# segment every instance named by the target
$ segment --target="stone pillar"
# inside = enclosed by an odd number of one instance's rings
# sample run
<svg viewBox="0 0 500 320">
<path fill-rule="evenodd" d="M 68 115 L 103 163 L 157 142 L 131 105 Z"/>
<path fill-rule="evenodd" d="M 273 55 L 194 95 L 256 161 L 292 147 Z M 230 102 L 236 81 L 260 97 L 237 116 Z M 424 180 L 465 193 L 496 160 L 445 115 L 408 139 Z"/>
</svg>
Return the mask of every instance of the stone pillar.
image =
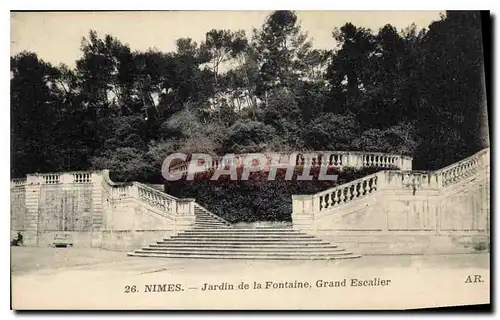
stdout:
<svg viewBox="0 0 500 320">
<path fill-rule="evenodd" d="M 184 231 L 194 225 L 195 219 L 194 209 L 195 207 L 195 199 L 191 198 L 184 198 L 182 199 L 176 199 L 176 203 L 175 224 L 175 228 L 176 232 Z"/>
<path fill-rule="evenodd" d="M 25 189 L 25 197 L 26 215 L 25 226 L 24 243 L 27 245 L 38 245 L 39 213 L 39 204 L 42 180 L 41 177 L 36 174 L 28 174 L 27 177 Z"/>
<path fill-rule="evenodd" d="M 412 170 L 412 158 L 407 156 L 401 156 L 401 162 L 402 160 L 401 169 L 404 170 Z"/>
<path fill-rule="evenodd" d="M 293 227 L 299 229 L 303 229 L 307 230 L 312 228 L 314 223 L 314 215 L 315 211 L 314 204 L 314 195 L 292 195 L 292 217 Z"/>
<path fill-rule="evenodd" d="M 387 171 L 381 171 L 376 173 L 377 180 L 376 185 L 378 190 L 402 187 L 394 184 L 399 183 L 398 179 L 400 178 L 400 174 L 399 172 Z"/>
<path fill-rule="evenodd" d="M 362 160 L 362 156 L 361 154 L 357 154 L 349 153 L 348 156 L 348 165 L 351 167 L 359 169 L 362 168 L 363 165 Z"/>
<path fill-rule="evenodd" d="M 103 179 L 102 174 L 95 172 L 91 172 L 92 196 L 92 239 L 91 246 L 96 247 L 100 245 L 100 238 L 101 232 L 103 228 L 103 215 L 104 217 L 103 209 Z"/>
<path fill-rule="evenodd" d="M 442 173 L 436 173 L 438 174 L 433 174 L 433 176 L 431 178 L 435 188 L 438 189 L 440 189 L 442 187 L 443 179 Z"/>
</svg>

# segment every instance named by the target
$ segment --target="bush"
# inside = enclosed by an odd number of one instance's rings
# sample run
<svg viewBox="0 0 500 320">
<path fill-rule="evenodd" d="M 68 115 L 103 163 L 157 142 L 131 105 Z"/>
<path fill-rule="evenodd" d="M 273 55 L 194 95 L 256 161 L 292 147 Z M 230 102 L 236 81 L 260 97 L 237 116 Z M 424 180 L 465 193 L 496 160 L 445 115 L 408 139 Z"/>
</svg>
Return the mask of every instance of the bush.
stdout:
<svg viewBox="0 0 500 320">
<path fill-rule="evenodd" d="M 238 180 L 230 180 L 229 176 L 222 176 L 217 180 L 211 180 L 214 170 L 196 174 L 194 180 L 189 181 L 184 179 L 166 182 L 165 191 L 173 196 L 194 198 L 199 203 L 215 214 L 231 222 L 280 221 L 284 222 L 291 221 L 292 205 L 291 196 L 295 194 L 314 194 L 333 187 L 365 176 L 381 170 L 381 168 L 365 168 L 360 170 L 350 169 L 339 170 L 334 168 L 328 169 L 328 174 L 338 175 L 338 181 L 324 181 L 318 180 L 319 168 L 311 168 L 311 174 L 314 180 L 308 181 L 297 180 L 297 176 L 302 174 L 302 167 L 297 167 L 291 180 L 285 180 L 285 170 L 278 170 L 275 181 L 269 181 L 267 172 L 262 171 L 251 173 L 248 180 L 241 180 L 242 169 L 238 170 Z"/>
</svg>

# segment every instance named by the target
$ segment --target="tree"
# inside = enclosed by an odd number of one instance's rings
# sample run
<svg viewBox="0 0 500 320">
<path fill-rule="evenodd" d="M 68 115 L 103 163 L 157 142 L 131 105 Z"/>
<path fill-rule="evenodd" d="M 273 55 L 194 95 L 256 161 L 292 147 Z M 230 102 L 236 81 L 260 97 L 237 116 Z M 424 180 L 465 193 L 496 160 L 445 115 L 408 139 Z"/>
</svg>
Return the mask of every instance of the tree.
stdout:
<svg viewBox="0 0 500 320">
<path fill-rule="evenodd" d="M 307 38 L 307 34 L 301 31 L 301 27 L 297 22 L 297 15 L 292 11 L 276 11 L 269 15 L 261 30 L 254 30 L 254 36 L 252 40 L 252 45 L 260 63 L 257 91 L 258 96 L 263 97 L 273 88 L 278 87 L 286 87 L 293 90 L 294 83 L 302 76 L 304 66 L 301 61 L 307 56 L 312 45 Z"/>
<path fill-rule="evenodd" d="M 344 108 L 340 107 L 341 111 L 355 111 L 357 103 L 365 85 L 366 78 L 369 74 L 365 71 L 366 66 L 369 65 L 369 59 L 374 49 L 374 38 L 370 29 L 358 28 L 351 23 L 347 23 L 339 29 L 335 29 L 331 36 L 339 43 L 338 48 L 340 49 L 334 51 L 327 73 L 331 85 L 339 91 L 344 93 L 346 97 L 345 102 L 346 104 Z"/>
<path fill-rule="evenodd" d="M 442 19 L 431 24 L 428 31 L 420 44 L 420 58 L 421 66 L 419 91 L 420 95 L 418 126 L 423 141 L 417 152 L 417 166 L 429 165 L 433 168 L 441 167 L 459 160 L 485 147 L 484 139 L 479 133 L 485 124 L 483 116 L 485 107 L 484 86 L 484 62 L 483 57 L 481 24 L 479 12 L 469 11 L 465 12 L 457 11 L 449 11 Z M 440 150 L 446 150 L 445 154 Z"/>
</svg>

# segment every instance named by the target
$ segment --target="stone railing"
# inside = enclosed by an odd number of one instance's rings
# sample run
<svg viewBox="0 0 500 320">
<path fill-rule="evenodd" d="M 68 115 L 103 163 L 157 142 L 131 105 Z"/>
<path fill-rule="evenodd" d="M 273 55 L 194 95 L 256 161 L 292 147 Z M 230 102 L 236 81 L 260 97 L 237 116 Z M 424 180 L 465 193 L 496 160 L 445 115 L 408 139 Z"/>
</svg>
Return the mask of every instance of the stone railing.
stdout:
<svg viewBox="0 0 500 320">
<path fill-rule="evenodd" d="M 111 199 L 119 199 L 132 198 L 138 201 L 154 208 L 161 214 L 171 218 L 178 216 L 194 216 L 194 212 L 195 200 L 190 198 L 182 199 L 172 196 L 138 182 L 124 183 L 117 183 L 112 181 L 109 176 L 109 170 L 103 170 L 103 176 L 104 188 L 108 189 Z"/>
<path fill-rule="evenodd" d="M 14 187 L 26 185 L 47 185 L 70 184 L 77 184 L 92 183 L 95 176 L 101 174 L 98 172 L 93 172 L 86 171 L 82 172 L 75 172 L 53 173 L 39 173 L 29 174 L 24 178 L 11 179 L 11 187 Z"/>
<path fill-rule="evenodd" d="M 411 170 L 412 166 L 412 158 L 408 156 L 371 152 L 338 151 L 319 151 L 312 153 L 300 153 L 296 154 L 296 164 L 307 166 L 327 166 L 343 168 L 344 167 L 360 168 L 369 167 L 395 168 L 403 170 Z"/>
<path fill-rule="evenodd" d="M 474 174 L 477 170 L 483 166 L 488 165 L 489 167 L 490 155 L 490 149 L 484 149 L 474 155 L 459 162 L 446 167 L 436 172 L 441 175 L 441 185 L 446 186 Z"/>
<path fill-rule="evenodd" d="M 412 170 L 412 158 L 408 156 L 371 152 L 335 151 L 317 151 L 305 153 L 301 152 L 281 153 L 264 153 L 268 159 L 267 168 L 273 165 L 271 159 L 279 155 L 279 164 L 292 163 L 296 165 L 311 166 L 321 166 L 336 167 L 340 169 L 347 167 L 357 168 L 374 167 L 378 167 L 391 169 Z M 221 166 L 226 166 L 230 165 L 241 166 L 244 164 L 246 154 L 238 154 L 233 157 L 223 158 L 225 157 L 214 158 L 209 162 L 202 164 L 207 170 L 212 168 L 217 169 Z M 170 168 L 170 172 L 178 174 L 186 172 L 188 168 L 188 163 L 182 163 Z"/>
<path fill-rule="evenodd" d="M 378 175 L 373 174 L 353 181 L 314 195 L 313 201 L 313 206 L 320 211 L 328 210 L 332 208 L 369 195 L 375 192 L 377 189 Z"/>
<path fill-rule="evenodd" d="M 315 217 L 322 216 L 335 209 L 342 206 L 348 205 L 373 194 L 381 190 L 392 190 L 396 192 L 399 190 L 410 190 L 414 194 L 419 190 L 423 190 L 438 191 L 454 184 L 470 176 L 489 165 L 489 149 L 485 149 L 467 158 L 437 171 L 412 171 L 402 170 L 398 171 L 390 170 L 385 170 L 350 182 L 313 195 L 292 195 L 293 209 L 292 217 L 306 213 Z"/>
<path fill-rule="evenodd" d="M 13 188 L 20 187 L 24 187 L 26 184 L 26 178 L 17 178 L 15 179 L 11 179 L 11 189 Z"/>
</svg>

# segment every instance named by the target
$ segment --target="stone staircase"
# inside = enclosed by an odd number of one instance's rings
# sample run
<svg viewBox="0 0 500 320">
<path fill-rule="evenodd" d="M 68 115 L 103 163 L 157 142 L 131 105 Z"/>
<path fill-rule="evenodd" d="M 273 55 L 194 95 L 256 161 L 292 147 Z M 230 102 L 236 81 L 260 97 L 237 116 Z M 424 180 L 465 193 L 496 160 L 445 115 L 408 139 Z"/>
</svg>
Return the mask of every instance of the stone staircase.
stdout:
<svg viewBox="0 0 500 320">
<path fill-rule="evenodd" d="M 322 240 L 295 229 L 289 228 L 280 228 L 262 227 L 250 229 L 234 227 L 221 218 L 212 214 L 200 206 L 195 206 L 195 213 L 196 217 L 194 227 L 176 235 L 128 254 L 129 256 L 142 257 L 174 258 L 209 259 L 289 260 L 325 260 L 358 258 L 359 256 L 340 248 L 336 245 Z"/>
</svg>

